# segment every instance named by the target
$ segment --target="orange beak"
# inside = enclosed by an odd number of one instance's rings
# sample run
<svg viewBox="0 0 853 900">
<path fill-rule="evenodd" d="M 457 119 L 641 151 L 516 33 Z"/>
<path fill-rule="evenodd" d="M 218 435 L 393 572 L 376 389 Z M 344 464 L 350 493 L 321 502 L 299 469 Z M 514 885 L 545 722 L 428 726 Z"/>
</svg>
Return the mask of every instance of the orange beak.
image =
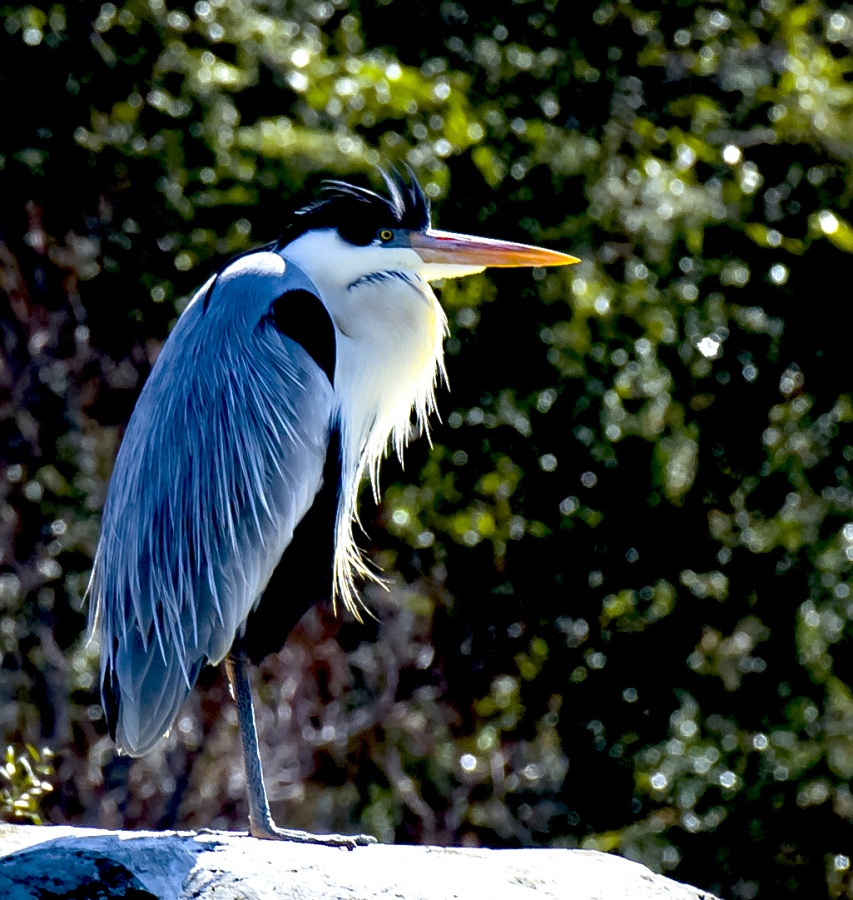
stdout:
<svg viewBox="0 0 853 900">
<path fill-rule="evenodd" d="M 482 267 L 529 267 L 570 265 L 581 262 L 578 258 L 562 253 L 534 246 L 429 229 L 425 232 L 416 232 L 411 235 L 411 245 L 425 263 Z"/>
</svg>

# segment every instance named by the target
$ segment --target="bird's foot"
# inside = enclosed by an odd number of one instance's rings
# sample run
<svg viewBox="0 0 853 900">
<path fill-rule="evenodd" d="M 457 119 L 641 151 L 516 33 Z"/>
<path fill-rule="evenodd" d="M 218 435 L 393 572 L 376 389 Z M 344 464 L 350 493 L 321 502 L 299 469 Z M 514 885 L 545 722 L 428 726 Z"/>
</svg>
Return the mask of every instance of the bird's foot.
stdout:
<svg viewBox="0 0 853 900">
<path fill-rule="evenodd" d="M 378 842 L 372 835 L 347 835 L 329 834 L 319 835 L 297 830 L 281 828 L 270 822 L 261 824 L 250 823 L 249 834 L 256 838 L 270 840 L 280 840 L 343 848 L 351 850 L 358 846 L 364 846 Z"/>
</svg>

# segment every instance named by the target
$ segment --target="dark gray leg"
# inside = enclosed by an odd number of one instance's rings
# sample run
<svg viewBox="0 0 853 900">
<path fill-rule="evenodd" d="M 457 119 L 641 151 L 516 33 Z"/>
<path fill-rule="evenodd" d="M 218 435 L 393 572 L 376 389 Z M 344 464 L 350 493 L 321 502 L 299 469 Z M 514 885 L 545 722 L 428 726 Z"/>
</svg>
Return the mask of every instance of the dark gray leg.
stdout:
<svg viewBox="0 0 853 900">
<path fill-rule="evenodd" d="M 249 660 L 236 648 L 225 662 L 227 676 L 237 707 L 243 753 L 246 771 L 250 834 L 256 838 L 285 840 L 348 848 L 376 842 L 374 838 L 366 835 L 315 835 L 302 831 L 278 828 L 275 824 L 270 813 L 263 777 L 249 677 Z"/>
</svg>

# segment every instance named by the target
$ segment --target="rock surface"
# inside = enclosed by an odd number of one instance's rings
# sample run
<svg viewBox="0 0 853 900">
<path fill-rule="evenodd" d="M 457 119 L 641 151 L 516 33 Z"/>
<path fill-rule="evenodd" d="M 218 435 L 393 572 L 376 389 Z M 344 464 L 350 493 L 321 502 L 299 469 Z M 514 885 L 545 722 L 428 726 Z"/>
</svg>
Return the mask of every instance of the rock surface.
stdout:
<svg viewBox="0 0 853 900">
<path fill-rule="evenodd" d="M 618 857 L 593 851 L 529 849 L 499 850 L 373 845 L 350 851 L 317 846 L 256 840 L 243 834 L 223 832 L 112 832 L 81 828 L 0 825 L 0 896 L 9 900 L 124 898 L 133 900 L 330 900 L 380 898 L 406 900 L 445 900 L 481 897 L 504 900 L 715 900 L 710 894 L 657 875 L 645 867 Z"/>
</svg>

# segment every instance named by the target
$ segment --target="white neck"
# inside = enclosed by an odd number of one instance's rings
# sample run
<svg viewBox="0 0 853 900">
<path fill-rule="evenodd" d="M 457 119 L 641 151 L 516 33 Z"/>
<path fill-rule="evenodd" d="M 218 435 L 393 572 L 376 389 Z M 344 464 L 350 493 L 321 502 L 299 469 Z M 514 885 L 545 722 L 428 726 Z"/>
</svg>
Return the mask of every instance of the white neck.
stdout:
<svg viewBox="0 0 853 900">
<path fill-rule="evenodd" d="M 356 248 L 342 241 L 334 230 L 306 233 L 283 250 L 281 255 L 294 261 L 312 278 L 335 324 L 337 343 L 335 382 L 342 441 L 342 486 L 337 515 L 334 569 L 334 599 L 341 598 L 345 606 L 359 618 L 359 602 L 354 585 L 354 575 L 375 578 L 357 549 L 353 537 L 358 488 L 365 475 L 370 477 L 374 493 L 378 498 L 378 472 L 391 440 L 400 457 L 412 431 L 411 416 L 414 410 L 418 432 L 426 429 L 427 418 L 434 408 L 434 389 L 439 378 L 444 378 L 443 341 L 447 331 L 446 317 L 427 281 L 418 272 L 423 265 L 412 249 Z"/>
</svg>

